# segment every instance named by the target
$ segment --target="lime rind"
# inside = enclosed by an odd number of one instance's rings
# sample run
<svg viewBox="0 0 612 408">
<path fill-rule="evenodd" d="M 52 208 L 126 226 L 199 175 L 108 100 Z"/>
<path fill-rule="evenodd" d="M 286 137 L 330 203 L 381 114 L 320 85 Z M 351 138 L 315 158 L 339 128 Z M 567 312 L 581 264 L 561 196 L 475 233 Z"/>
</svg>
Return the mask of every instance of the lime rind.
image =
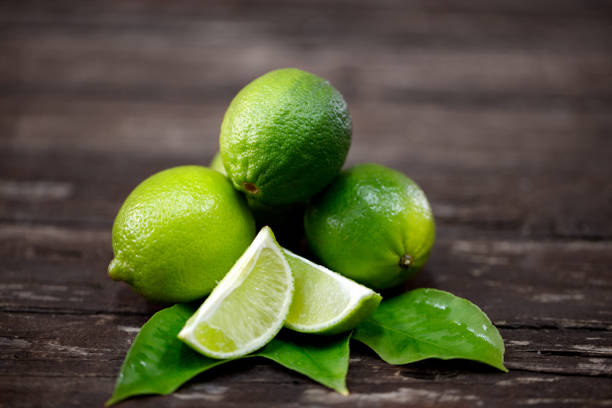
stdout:
<svg viewBox="0 0 612 408">
<path fill-rule="evenodd" d="M 273 206 L 286 205 L 305 202 L 325 187 L 339 172 L 349 151 L 352 134 L 352 120 L 346 102 L 340 93 L 328 81 L 313 74 L 294 68 L 286 68 L 269 72 L 253 80 L 238 92 L 226 110 L 221 126 L 219 138 L 220 152 L 227 175 L 236 189 L 264 204 Z"/>
<path fill-rule="evenodd" d="M 293 296 L 294 284 L 290 267 L 270 228 L 264 227 L 249 247 L 191 318 L 187 322 L 178 335 L 180 339 L 197 351 L 209 357 L 220 359 L 238 358 L 260 348 L 269 342 L 281 329 L 289 311 Z"/>
<path fill-rule="evenodd" d="M 330 335 L 350 330 L 375 312 L 382 299 L 380 295 L 368 288 L 320 265 L 314 263 L 287 250 L 283 249 L 293 273 L 296 287 L 293 302 L 284 326 L 297 332 Z M 336 310 L 331 313 L 320 312 L 324 304 L 328 306 Z M 311 282 L 323 281 L 323 288 Z M 322 317 L 317 319 L 316 315 Z"/>
</svg>

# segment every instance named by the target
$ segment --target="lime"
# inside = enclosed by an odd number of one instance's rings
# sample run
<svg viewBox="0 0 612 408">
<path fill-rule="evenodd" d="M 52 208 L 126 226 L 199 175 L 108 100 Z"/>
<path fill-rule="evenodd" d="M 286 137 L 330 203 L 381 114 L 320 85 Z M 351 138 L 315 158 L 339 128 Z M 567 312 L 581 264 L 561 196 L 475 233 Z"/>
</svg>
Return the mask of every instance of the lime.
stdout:
<svg viewBox="0 0 612 408">
<path fill-rule="evenodd" d="M 292 304 L 284 326 L 293 330 L 305 333 L 334 334 L 352 329 L 369 316 L 376 310 L 382 298 L 370 289 L 324 267 L 316 264 L 285 249 L 285 255 L 291 267 L 295 282 L 295 290 Z"/>
<path fill-rule="evenodd" d="M 224 165 L 219 152 L 217 152 L 213 158 L 209 166 L 210 168 L 219 172 L 224 175 L 226 175 L 226 171 L 225 170 Z"/>
<path fill-rule="evenodd" d="M 238 357 L 259 349 L 271 340 L 281 328 L 287 316 L 293 295 L 293 279 L 291 270 L 270 228 L 262 229 L 250 246 L 221 281 L 192 317 L 188 321 L 177 336 L 197 351 L 209 357 L 221 359 Z"/>
<path fill-rule="evenodd" d="M 136 187 L 123 204 L 115 220 L 112 233 L 112 243 L 115 257 L 110 263 L 108 271 L 112 279 L 127 282 L 139 293 L 150 300 L 163 303 L 184 302 L 200 298 L 208 294 L 249 245 L 255 234 L 254 220 L 241 194 L 235 191 L 227 178 L 215 171 L 200 166 L 183 166 L 169 169 L 153 175 Z"/>
<path fill-rule="evenodd" d="M 280 205 L 304 201 L 325 187 L 337 174 L 343 165 L 350 146 L 352 128 L 350 115 L 342 95 L 327 81 L 315 75 L 296 69 L 280 69 L 266 74 L 256 79 L 243 88 L 232 101 L 226 113 L 221 127 L 220 140 L 220 150 L 225 169 L 234 186 L 248 195 L 267 205 Z"/>
<path fill-rule="evenodd" d="M 434 242 L 435 230 L 433 214 L 424 192 L 411 180 L 400 172 L 375 164 L 363 164 L 342 172 L 306 210 L 305 225 L 307 240 L 314 253 L 331 269 L 375 289 L 384 289 L 398 285 L 410 277 L 425 264 Z"/>
</svg>

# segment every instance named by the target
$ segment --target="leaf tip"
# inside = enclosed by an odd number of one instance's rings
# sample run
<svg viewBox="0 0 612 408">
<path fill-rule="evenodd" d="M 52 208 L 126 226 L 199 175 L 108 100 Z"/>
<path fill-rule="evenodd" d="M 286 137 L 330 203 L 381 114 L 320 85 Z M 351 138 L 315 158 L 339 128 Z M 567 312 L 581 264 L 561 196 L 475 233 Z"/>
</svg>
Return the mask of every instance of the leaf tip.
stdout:
<svg viewBox="0 0 612 408">
<path fill-rule="evenodd" d="M 118 402 L 114 397 L 112 397 L 108 399 L 104 404 L 105 407 L 109 407 L 109 406 L 113 405 Z"/>
</svg>

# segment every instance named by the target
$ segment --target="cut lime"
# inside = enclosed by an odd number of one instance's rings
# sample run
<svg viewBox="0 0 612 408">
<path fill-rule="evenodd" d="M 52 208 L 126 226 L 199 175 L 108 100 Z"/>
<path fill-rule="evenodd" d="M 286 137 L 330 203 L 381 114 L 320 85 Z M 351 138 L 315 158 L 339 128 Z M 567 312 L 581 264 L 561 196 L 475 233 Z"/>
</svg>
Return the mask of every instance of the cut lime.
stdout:
<svg viewBox="0 0 612 408">
<path fill-rule="evenodd" d="M 352 329 L 376 310 L 381 300 L 381 296 L 370 289 L 324 267 L 316 264 L 285 249 L 283 249 L 293 273 L 296 288 L 290 310 L 285 323 L 286 327 L 296 331 L 306 333 L 335 334 Z"/>
<path fill-rule="evenodd" d="M 270 341 L 280 330 L 287 316 L 293 295 L 293 279 L 290 267 L 270 228 L 264 226 L 249 247 L 223 279 L 219 283 L 193 316 L 186 323 L 178 337 L 197 351 L 209 357 L 221 359 L 234 358 L 245 355 L 260 348 Z"/>
</svg>

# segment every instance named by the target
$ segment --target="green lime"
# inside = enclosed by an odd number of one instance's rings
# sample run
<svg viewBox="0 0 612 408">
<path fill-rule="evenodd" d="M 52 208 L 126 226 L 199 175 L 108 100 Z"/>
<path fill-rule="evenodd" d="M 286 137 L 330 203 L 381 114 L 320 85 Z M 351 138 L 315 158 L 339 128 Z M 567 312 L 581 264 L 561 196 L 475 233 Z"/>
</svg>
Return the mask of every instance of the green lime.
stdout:
<svg viewBox="0 0 612 408">
<path fill-rule="evenodd" d="M 293 297 L 293 277 L 288 263 L 270 228 L 263 228 L 249 247 L 192 317 L 188 321 L 177 336 L 197 351 L 209 357 L 223 359 L 240 357 L 260 348 L 270 341 L 282 327 L 288 313 Z"/>
<path fill-rule="evenodd" d="M 110 263 L 108 272 L 112 279 L 127 282 L 139 293 L 150 300 L 165 303 L 185 302 L 206 296 L 223 277 L 249 245 L 255 234 L 254 220 L 243 198 L 232 186 L 226 177 L 208 168 L 196 166 L 183 166 L 169 169 L 153 175 L 138 185 L 128 197 L 116 217 L 112 233 L 112 241 L 115 258 Z"/>
<path fill-rule="evenodd" d="M 351 119 L 346 103 L 340 93 L 327 81 L 315 75 L 296 69 L 280 69 L 266 74 L 256 79 L 243 88 L 232 101 L 226 113 L 221 127 L 220 140 L 220 152 L 228 175 L 237 189 L 267 205 L 280 205 L 304 201 L 325 187 L 337 174 L 343 165 L 350 146 L 352 130 Z"/>
<path fill-rule="evenodd" d="M 308 242 L 314 253 L 331 269 L 375 289 L 384 289 L 398 285 L 410 277 L 425 264 L 434 242 L 435 234 L 434 218 L 426 196 L 417 184 L 400 172 L 375 164 L 363 164 L 342 172 L 311 204 L 305 214 L 305 228 Z"/>
<path fill-rule="evenodd" d="M 295 290 L 292 304 L 284 326 L 293 330 L 306 333 L 334 334 L 350 330 L 374 313 L 382 298 L 370 289 L 324 267 L 316 264 L 285 249 L 285 255 L 291 268 L 295 281 Z"/>
<path fill-rule="evenodd" d="M 226 175 L 226 173 L 223 162 L 221 156 L 219 152 L 217 152 L 213 158 L 209 166 L 210 168 L 219 172 L 224 175 Z"/>
</svg>

